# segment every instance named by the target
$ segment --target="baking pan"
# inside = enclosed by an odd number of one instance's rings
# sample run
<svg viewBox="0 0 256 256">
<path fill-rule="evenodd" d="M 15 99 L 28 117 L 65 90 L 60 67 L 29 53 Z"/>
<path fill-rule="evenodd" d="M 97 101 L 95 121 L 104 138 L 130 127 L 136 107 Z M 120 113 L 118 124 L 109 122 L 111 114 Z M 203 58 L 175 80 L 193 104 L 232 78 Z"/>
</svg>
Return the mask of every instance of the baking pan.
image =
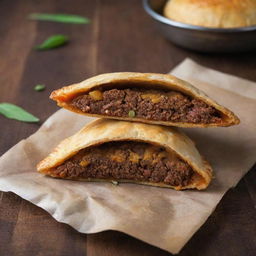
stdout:
<svg viewBox="0 0 256 256">
<path fill-rule="evenodd" d="M 164 36 L 175 44 L 185 48 L 203 52 L 236 52 L 247 51 L 251 50 L 256 49 L 256 26 L 243 27 L 235 28 L 209 28 L 205 27 L 186 24 L 172 20 L 167 18 L 162 15 L 164 6 L 167 0 L 143 0 L 143 5 L 146 12 L 151 16 L 154 21 L 157 28 Z"/>
</svg>

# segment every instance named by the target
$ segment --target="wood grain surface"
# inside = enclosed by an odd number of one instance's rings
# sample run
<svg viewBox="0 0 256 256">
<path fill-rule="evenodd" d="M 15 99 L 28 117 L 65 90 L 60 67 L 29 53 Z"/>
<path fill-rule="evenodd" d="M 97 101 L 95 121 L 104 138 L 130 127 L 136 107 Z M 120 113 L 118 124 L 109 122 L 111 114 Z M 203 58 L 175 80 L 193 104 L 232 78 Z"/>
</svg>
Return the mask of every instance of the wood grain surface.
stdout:
<svg viewBox="0 0 256 256">
<path fill-rule="evenodd" d="M 10 102 L 21 106 L 40 118 L 42 122 L 59 108 L 47 98 L 52 90 L 103 72 L 124 71 L 157 72 L 164 73 L 168 72 L 185 58 L 190 57 L 202 65 L 245 78 L 256 81 L 256 52 L 237 54 L 202 54 L 178 48 L 160 36 L 155 29 L 150 18 L 144 13 L 141 2 L 137 0 L 122 1 L 118 0 L 78 0 L 74 1 L 62 0 L 0 0 L 0 102 Z M 129 255 L 162 256 L 170 254 L 122 233 L 111 231 L 88 235 L 79 233 L 67 225 L 59 223 L 43 210 L 20 198 L 12 193 L 0 193 L 0 255 L 25 255 L 29 256 L 74 255 L 102 256 Z M 256 174 L 254 169 L 247 174 L 236 187 L 228 192 L 211 216 L 184 248 L 179 255 L 196 255 L 213 256 L 217 255 L 248 256 L 256 256 Z M 21 140 L 33 133 L 39 128 L 40 124 L 29 124 L 7 119 L 0 115 L 0 155 Z M 80 14 L 89 17 L 93 22 L 89 25 L 77 25 L 30 21 L 26 18 L 31 12 L 66 13 Z M 70 43 L 64 47 L 50 51 L 40 52 L 33 51 L 33 46 L 55 33 L 67 34 L 71 39 Z M 42 92 L 37 92 L 32 89 L 38 83 L 46 84 L 47 89 Z"/>
</svg>

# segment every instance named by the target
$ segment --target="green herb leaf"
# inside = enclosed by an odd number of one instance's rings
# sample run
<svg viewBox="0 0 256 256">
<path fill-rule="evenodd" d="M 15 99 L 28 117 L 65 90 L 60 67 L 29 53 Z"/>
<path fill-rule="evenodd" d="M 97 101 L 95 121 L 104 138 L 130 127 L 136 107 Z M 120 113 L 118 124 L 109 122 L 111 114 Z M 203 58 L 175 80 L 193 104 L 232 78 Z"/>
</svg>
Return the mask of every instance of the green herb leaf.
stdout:
<svg viewBox="0 0 256 256">
<path fill-rule="evenodd" d="M 89 24 L 90 22 L 91 21 L 87 18 L 82 16 L 77 15 L 63 14 L 56 14 L 38 13 L 34 13 L 29 15 L 29 19 L 34 20 L 48 21 L 65 23 L 78 24 Z"/>
<path fill-rule="evenodd" d="M 1 114 L 8 118 L 13 119 L 20 121 L 29 122 L 39 122 L 39 119 L 26 111 L 20 107 L 17 106 L 13 104 L 7 103 L 0 103 L 0 114 Z"/>
<path fill-rule="evenodd" d="M 133 116 L 134 118 L 136 114 L 135 111 L 131 110 L 128 112 L 128 116 L 133 118 Z"/>
<path fill-rule="evenodd" d="M 117 186 L 119 184 L 118 181 L 112 180 L 111 182 L 112 184 Z"/>
<path fill-rule="evenodd" d="M 67 43 L 68 41 L 68 37 L 64 35 L 53 35 L 45 40 L 42 44 L 35 47 L 35 49 L 40 50 L 45 50 L 59 47 Z"/>
<path fill-rule="evenodd" d="M 41 84 L 37 84 L 34 88 L 35 91 L 43 91 L 45 89 L 45 85 Z"/>
</svg>

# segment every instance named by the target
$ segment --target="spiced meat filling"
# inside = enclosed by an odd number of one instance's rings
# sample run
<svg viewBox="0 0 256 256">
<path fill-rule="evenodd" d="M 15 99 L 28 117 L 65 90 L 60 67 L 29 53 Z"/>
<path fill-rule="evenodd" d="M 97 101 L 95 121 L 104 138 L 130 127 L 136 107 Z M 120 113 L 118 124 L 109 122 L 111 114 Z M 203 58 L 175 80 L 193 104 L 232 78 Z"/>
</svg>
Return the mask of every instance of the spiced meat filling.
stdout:
<svg viewBox="0 0 256 256">
<path fill-rule="evenodd" d="M 199 99 L 194 99 L 180 92 L 173 91 L 153 90 L 131 89 L 110 89 L 104 91 L 96 90 L 92 91 L 85 95 L 76 96 L 69 104 L 85 113 L 98 114 L 116 117 L 128 117 L 132 118 L 136 117 L 150 120 L 178 122 L 199 123 L 203 123 L 207 124 L 212 123 L 217 123 L 221 122 L 221 117 L 220 112 L 213 107 L 208 105 Z"/>
<path fill-rule="evenodd" d="M 71 158 L 67 160 L 62 164 L 54 168 L 53 172 L 57 177 L 79 179 L 79 178 L 90 179 L 126 180 L 134 181 L 158 183 L 163 183 L 174 186 L 188 186 L 194 173 L 191 167 L 174 152 L 167 152 L 164 148 L 146 143 L 142 142 L 120 141 L 118 142 L 109 142 L 96 146 L 81 150 Z"/>
</svg>

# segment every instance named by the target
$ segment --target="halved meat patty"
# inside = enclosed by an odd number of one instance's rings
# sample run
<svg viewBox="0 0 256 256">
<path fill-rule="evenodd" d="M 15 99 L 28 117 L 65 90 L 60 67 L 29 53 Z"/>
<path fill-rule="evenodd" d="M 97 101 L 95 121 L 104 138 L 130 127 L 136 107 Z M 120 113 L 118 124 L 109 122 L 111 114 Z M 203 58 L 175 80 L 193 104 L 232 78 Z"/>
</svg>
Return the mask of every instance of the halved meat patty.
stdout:
<svg viewBox="0 0 256 256">
<path fill-rule="evenodd" d="M 189 139 L 186 135 L 171 127 L 147 124 L 136 122 L 131 122 L 107 119 L 98 119 L 85 125 L 82 129 L 72 136 L 67 138 L 60 142 L 52 152 L 37 165 L 37 169 L 40 173 L 54 177 L 65 179 L 84 181 L 108 181 L 127 182 L 162 187 L 173 188 L 177 190 L 195 188 L 200 190 L 206 188 L 210 183 L 212 176 L 212 169 L 208 162 L 202 157 L 196 148 L 194 142 Z"/>
<path fill-rule="evenodd" d="M 187 82 L 170 75 L 163 74 L 145 73 L 122 72 L 120 73 L 112 73 L 99 75 L 75 84 L 61 88 L 52 92 L 50 98 L 56 101 L 58 105 L 72 111 L 83 115 L 121 120 L 132 121 L 170 126 L 189 127 L 208 127 L 229 126 L 239 124 L 239 119 L 233 112 L 222 106 L 209 97 L 203 92 Z"/>
</svg>

